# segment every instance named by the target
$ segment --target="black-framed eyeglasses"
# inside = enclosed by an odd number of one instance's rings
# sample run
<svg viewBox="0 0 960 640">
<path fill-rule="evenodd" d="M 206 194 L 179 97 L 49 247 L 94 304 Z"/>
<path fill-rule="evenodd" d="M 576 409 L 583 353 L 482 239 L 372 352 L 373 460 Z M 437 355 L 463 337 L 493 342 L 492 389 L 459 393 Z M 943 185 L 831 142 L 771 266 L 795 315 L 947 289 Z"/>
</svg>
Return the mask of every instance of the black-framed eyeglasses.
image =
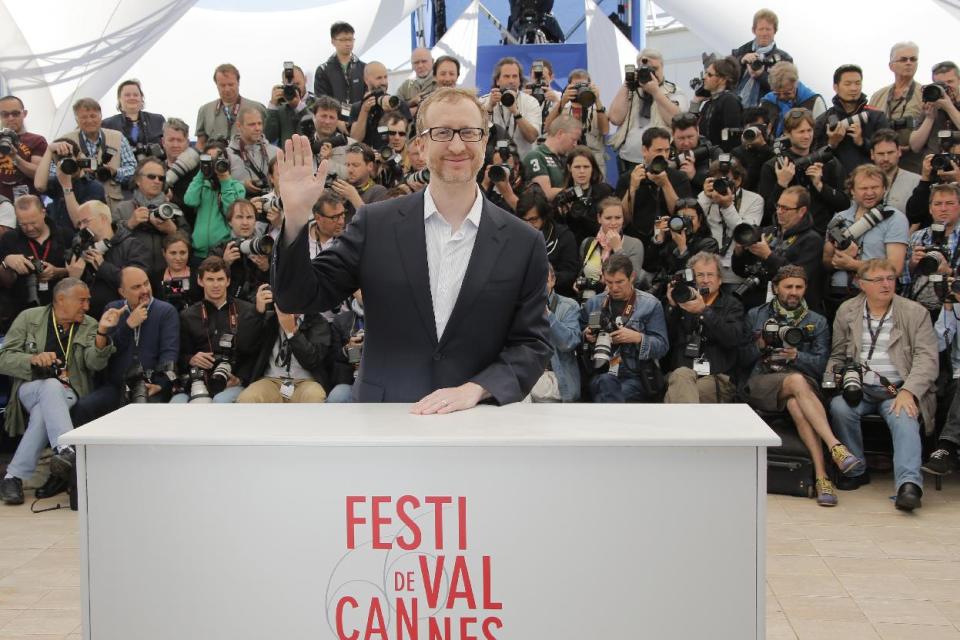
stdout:
<svg viewBox="0 0 960 640">
<path fill-rule="evenodd" d="M 784 212 L 797 211 L 802 207 L 790 207 L 779 204 L 775 204 L 775 210 L 778 212 Z"/>
<path fill-rule="evenodd" d="M 161 181 L 164 179 L 164 175 L 150 174 L 145 173 L 140 175 L 147 180 L 156 181 Z"/>
<path fill-rule="evenodd" d="M 919 60 L 918 56 L 903 56 L 895 59 L 894 61 L 899 63 L 916 62 Z"/>
<path fill-rule="evenodd" d="M 23 112 L 20 110 L 14 110 L 10 111 L 0 111 L 0 117 L 4 118 L 13 117 L 20 117 Z"/>
<path fill-rule="evenodd" d="M 406 137 L 407 133 L 404 131 L 393 131 L 391 130 L 387 132 L 389 136 L 393 136 Z"/>
<path fill-rule="evenodd" d="M 450 142 L 456 133 L 460 138 L 463 142 L 481 142 L 485 133 L 485 129 L 478 127 L 468 127 L 456 129 L 445 127 L 432 127 L 420 133 L 421 136 L 429 134 L 430 139 L 436 142 Z"/>
<path fill-rule="evenodd" d="M 541 220 L 541 216 L 537 215 L 536 216 L 526 217 L 522 218 L 524 222 L 531 223 Z"/>
<path fill-rule="evenodd" d="M 326 219 L 332 220 L 345 219 L 346 215 L 345 211 L 342 213 L 335 215 L 318 214 L 322 217 Z"/>
</svg>

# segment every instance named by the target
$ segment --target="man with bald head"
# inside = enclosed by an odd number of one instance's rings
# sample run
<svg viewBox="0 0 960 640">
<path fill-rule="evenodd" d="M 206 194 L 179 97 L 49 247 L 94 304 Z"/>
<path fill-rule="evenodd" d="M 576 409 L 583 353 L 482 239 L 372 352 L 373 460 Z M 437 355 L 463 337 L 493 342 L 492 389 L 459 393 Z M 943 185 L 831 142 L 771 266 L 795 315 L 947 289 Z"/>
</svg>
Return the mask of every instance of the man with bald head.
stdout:
<svg viewBox="0 0 960 640">
<path fill-rule="evenodd" d="M 14 321 L 0 351 L 0 375 L 8 375 L 14 381 L 5 414 L 5 431 L 12 437 L 23 436 L 0 484 L 0 500 L 8 504 L 22 504 L 24 500 L 22 483 L 33 475 L 40 455 L 49 444 L 56 452 L 51 464 L 51 480 L 39 490 L 37 497 L 49 497 L 65 489 L 68 480 L 75 471 L 75 453 L 71 446 L 58 446 L 58 438 L 75 427 L 70 412 L 72 407 L 84 401 L 94 388 L 94 372 L 104 369 L 114 349 L 108 334 L 118 323 L 120 313 L 117 309 L 105 312 L 99 322 L 87 314 L 90 303 L 90 291 L 82 281 L 69 277 L 55 284 L 52 304 L 24 310 Z"/>
<path fill-rule="evenodd" d="M 397 94 L 408 103 L 411 111 L 415 116 L 417 108 L 423 99 L 437 88 L 437 81 L 433 74 L 433 59 L 430 50 L 425 48 L 417 48 L 412 51 L 411 61 L 415 77 L 405 80 L 398 89 Z"/>
<path fill-rule="evenodd" d="M 364 72 L 364 78 L 367 88 L 367 92 L 361 101 L 354 102 L 351 107 L 351 122 L 350 137 L 365 143 L 374 149 L 379 149 L 384 146 L 377 128 L 380 120 L 384 113 L 395 111 L 404 117 L 408 122 L 413 120 L 410 110 L 405 100 L 397 96 L 391 96 L 387 93 L 388 85 L 388 75 L 386 67 L 382 63 L 374 61 L 367 63 Z"/>
</svg>

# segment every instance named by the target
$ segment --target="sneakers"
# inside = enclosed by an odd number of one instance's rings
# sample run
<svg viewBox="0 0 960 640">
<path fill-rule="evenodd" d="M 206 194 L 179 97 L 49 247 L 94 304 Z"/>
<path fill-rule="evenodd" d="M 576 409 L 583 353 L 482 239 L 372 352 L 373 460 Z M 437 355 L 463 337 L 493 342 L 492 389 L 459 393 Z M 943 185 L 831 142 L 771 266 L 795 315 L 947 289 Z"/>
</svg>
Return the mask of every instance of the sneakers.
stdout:
<svg viewBox="0 0 960 640">
<path fill-rule="evenodd" d="M 818 478 L 815 483 L 816 491 L 816 500 L 818 505 L 828 507 L 836 506 L 839 502 L 833 485 L 828 478 Z"/>
<path fill-rule="evenodd" d="M 942 476 L 949 474 L 960 469 L 960 462 L 958 462 L 957 455 L 944 448 L 940 448 L 933 452 L 927 462 L 921 466 L 922 470 L 933 475 Z"/>
<path fill-rule="evenodd" d="M 11 477 L 0 480 L 0 500 L 6 504 L 15 505 L 19 505 L 24 503 L 24 496 L 21 478 Z"/>
<path fill-rule="evenodd" d="M 862 469 L 864 465 L 863 461 L 855 456 L 842 444 L 837 444 L 830 448 L 832 457 L 841 472 L 845 475 L 850 475 L 850 472 Z"/>
</svg>

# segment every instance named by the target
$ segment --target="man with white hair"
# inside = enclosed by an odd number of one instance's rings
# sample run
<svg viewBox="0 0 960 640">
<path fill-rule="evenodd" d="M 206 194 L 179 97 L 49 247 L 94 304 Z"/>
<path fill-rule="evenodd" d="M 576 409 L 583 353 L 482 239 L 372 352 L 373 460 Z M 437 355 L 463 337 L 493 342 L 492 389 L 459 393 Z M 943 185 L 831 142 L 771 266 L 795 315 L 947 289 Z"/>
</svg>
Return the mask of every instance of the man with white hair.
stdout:
<svg viewBox="0 0 960 640">
<path fill-rule="evenodd" d="M 922 87 L 914 78 L 918 68 L 919 50 L 917 43 L 908 41 L 895 43 L 890 49 L 889 68 L 895 74 L 894 83 L 878 90 L 871 95 L 869 105 L 886 113 L 888 121 L 894 130 L 901 132 L 903 136 L 908 136 L 918 124 L 923 113 Z M 899 142 L 902 153 L 900 164 L 903 168 L 918 174 L 922 161 L 922 156 L 910 150 L 908 137 L 904 137 Z M 912 123 L 905 118 L 914 118 Z"/>
<path fill-rule="evenodd" d="M 415 115 L 417 107 L 424 98 L 437 89 L 437 81 L 433 73 L 433 58 L 429 49 L 417 47 L 411 54 L 411 63 L 416 77 L 405 80 L 398 89 L 397 93 L 409 106 L 411 114 Z"/>
<path fill-rule="evenodd" d="M 659 127 L 669 129 L 672 117 L 689 109 L 689 101 L 683 93 L 679 92 L 675 84 L 664 79 L 662 54 L 656 49 L 645 49 L 638 54 L 634 80 L 626 78 L 609 107 L 609 121 L 619 127 L 609 142 L 616 149 L 621 160 L 621 170 L 629 171 L 637 164 L 643 162 L 642 135 L 648 127 Z"/>
</svg>

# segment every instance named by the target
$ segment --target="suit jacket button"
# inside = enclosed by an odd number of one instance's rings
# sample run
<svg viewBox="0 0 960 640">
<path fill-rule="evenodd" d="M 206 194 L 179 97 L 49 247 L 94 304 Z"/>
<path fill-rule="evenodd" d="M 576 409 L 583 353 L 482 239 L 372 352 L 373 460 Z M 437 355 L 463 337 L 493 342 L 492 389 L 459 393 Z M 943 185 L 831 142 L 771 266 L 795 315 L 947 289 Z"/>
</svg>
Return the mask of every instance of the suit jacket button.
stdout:
<svg viewBox="0 0 960 640">
<path fill-rule="evenodd" d="M 439 352 L 433 354 L 433 360 L 435 361 L 439 361 L 443 358 L 443 354 Z"/>
</svg>

